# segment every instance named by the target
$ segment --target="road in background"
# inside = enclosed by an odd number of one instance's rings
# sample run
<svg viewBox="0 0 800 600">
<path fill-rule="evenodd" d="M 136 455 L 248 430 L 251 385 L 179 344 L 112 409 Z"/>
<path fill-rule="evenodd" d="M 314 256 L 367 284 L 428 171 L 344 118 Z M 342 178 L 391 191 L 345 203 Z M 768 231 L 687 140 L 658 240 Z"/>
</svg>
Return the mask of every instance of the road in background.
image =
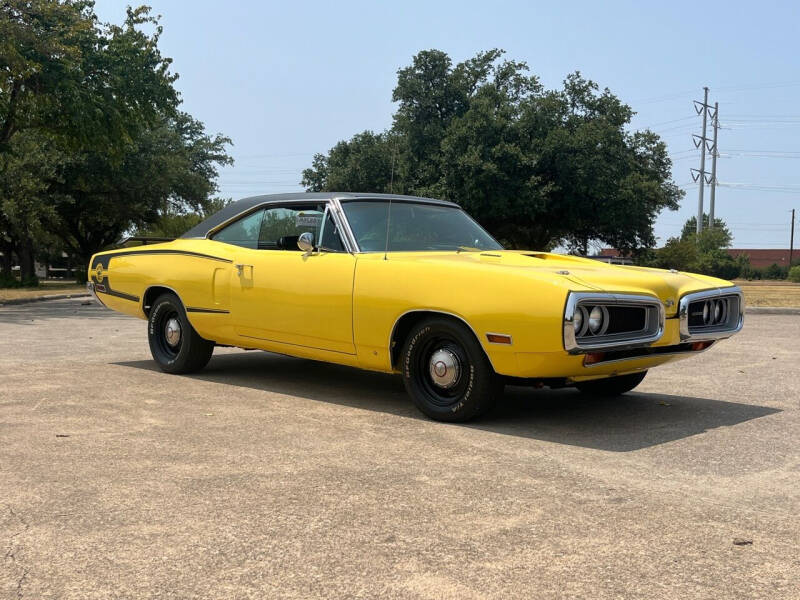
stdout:
<svg viewBox="0 0 800 600">
<path fill-rule="evenodd" d="M 386 598 L 797 598 L 800 575 L 800 377 L 800 317 L 749 315 L 743 333 L 698 357 L 653 371 L 636 392 L 615 400 L 588 399 L 570 390 L 540 391 L 512 388 L 497 412 L 469 426 L 440 424 L 423 419 L 411 405 L 398 378 L 264 353 L 220 348 L 202 375 L 173 377 L 157 371 L 148 353 L 145 322 L 67 300 L 0 308 L 0 598 L 218 597 L 241 598 L 377 597 Z"/>
</svg>

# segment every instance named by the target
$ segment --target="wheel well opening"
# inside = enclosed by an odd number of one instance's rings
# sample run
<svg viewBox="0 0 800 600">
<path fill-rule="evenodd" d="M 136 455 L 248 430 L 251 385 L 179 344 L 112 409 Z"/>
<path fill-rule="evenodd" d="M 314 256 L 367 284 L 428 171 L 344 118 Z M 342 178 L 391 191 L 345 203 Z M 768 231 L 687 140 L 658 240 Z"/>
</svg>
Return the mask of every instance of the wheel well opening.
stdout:
<svg viewBox="0 0 800 600">
<path fill-rule="evenodd" d="M 144 314 L 149 317 L 149 313 L 152 305 L 158 297 L 164 293 L 174 293 L 172 289 L 160 286 L 152 286 L 145 291 L 142 307 Z"/>
<path fill-rule="evenodd" d="M 476 335 L 472 328 L 461 319 L 446 313 L 442 313 L 435 311 L 423 311 L 410 312 L 404 315 L 397 321 L 393 330 L 390 345 L 390 354 L 392 367 L 397 369 L 400 362 L 400 355 L 404 344 L 408 336 L 412 330 L 419 322 L 432 317 L 450 320 L 461 325 L 465 325 L 471 334 L 477 340 L 479 345 L 484 352 L 483 345 Z"/>
</svg>

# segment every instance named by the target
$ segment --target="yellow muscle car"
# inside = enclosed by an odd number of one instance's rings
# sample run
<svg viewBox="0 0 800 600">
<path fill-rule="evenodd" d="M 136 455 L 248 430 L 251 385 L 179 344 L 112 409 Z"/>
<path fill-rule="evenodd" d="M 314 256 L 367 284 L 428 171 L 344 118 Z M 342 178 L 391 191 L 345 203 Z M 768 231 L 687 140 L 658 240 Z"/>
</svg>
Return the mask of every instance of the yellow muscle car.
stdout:
<svg viewBox="0 0 800 600">
<path fill-rule="evenodd" d="M 539 252 L 506 250 L 456 204 L 439 200 L 396 195 L 310 193 L 258 196 L 234 202 L 174 241 L 101 252 L 91 258 L 88 289 L 108 308 L 147 320 L 150 351 L 161 369 L 170 373 L 188 373 L 205 367 L 216 345 L 256 349 L 402 375 L 407 391 L 420 410 L 433 419 L 462 422 L 489 410 L 505 383 L 575 387 L 584 393 L 615 396 L 635 388 L 650 368 L 698 353 L 741 330 L 744 306 L 741 291 L 727 281 L 689 273 L 605 264 L 590 259 Z"/>
</svg>

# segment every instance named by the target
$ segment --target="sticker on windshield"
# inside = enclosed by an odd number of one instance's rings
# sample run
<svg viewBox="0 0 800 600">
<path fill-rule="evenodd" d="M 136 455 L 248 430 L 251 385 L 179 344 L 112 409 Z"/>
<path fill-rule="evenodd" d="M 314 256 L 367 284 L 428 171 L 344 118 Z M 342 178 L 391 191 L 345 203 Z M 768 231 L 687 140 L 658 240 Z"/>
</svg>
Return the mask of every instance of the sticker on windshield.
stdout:
<svg viewBox="0 0 800 600">
<path fill-rule="evenodd" d="M 301 212 L 296 214 L 296 227 L 309 227 L 314 228 L 318 227 L 322 219 L 322 215 L 318 214 L 306 214 Z"/>
</svg>

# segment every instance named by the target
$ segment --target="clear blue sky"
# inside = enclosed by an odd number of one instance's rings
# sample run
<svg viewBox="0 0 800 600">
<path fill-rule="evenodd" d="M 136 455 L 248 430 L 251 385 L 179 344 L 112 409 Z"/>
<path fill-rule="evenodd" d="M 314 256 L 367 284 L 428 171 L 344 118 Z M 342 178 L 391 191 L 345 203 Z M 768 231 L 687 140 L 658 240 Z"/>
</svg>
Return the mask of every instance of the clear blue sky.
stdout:
<svg viewBox="0 0 800 600">
<path fill-rule="evenodd" d="M 210 132 L 221 132 L 233 138 L 236 165 L 221 172 L 221 195 L 235 199 L 261 193 L 300 191 L 300 172 L 310 164 L 311 156 L 364 129 L 383 130 L 389 126 L 394 107 L 390 100 L 397 69 L 408 64 L 414 54 L 423 49 L 441 48 L 457 62 L 489 48 L 502 47 L 510 58 L 526 61 L 547 87 L 558 87 L 566 74 L 576 70 L 614 92 L 637 111 L 634 128 L 650 127 L 664 138 L 674 159 L 674 181 L 681 185 L 691 183 L 690 169 L 700 163 L 690 135 L 700 131 L 701 122 L 692 109 L 692 99 L 701 99 L 703 85 L 711 87 L 710 102 L 720 102 L 720 153 L 718 181 L 747 186 L 717 188 L 716 212 L 731 225 L 737 247 L 788 247 L 790 208 L 800 208 L 800 3 L 791 2 L 523 2 L 418 1 L 310 2 L 179 0 L 150 0 L 154 13 L 163 15 L 162 53 L 173 58 L 186 110 L 205 123 Z M 689 185 L 680 211 L 662 213 L 655 230 L 661 241 L 678 233 L 684 220 L 697 212 L 697 185 Z M 98 0 L 96 10 L 102 20 L 121 22 L 127 1 Z"/>
</svg>

